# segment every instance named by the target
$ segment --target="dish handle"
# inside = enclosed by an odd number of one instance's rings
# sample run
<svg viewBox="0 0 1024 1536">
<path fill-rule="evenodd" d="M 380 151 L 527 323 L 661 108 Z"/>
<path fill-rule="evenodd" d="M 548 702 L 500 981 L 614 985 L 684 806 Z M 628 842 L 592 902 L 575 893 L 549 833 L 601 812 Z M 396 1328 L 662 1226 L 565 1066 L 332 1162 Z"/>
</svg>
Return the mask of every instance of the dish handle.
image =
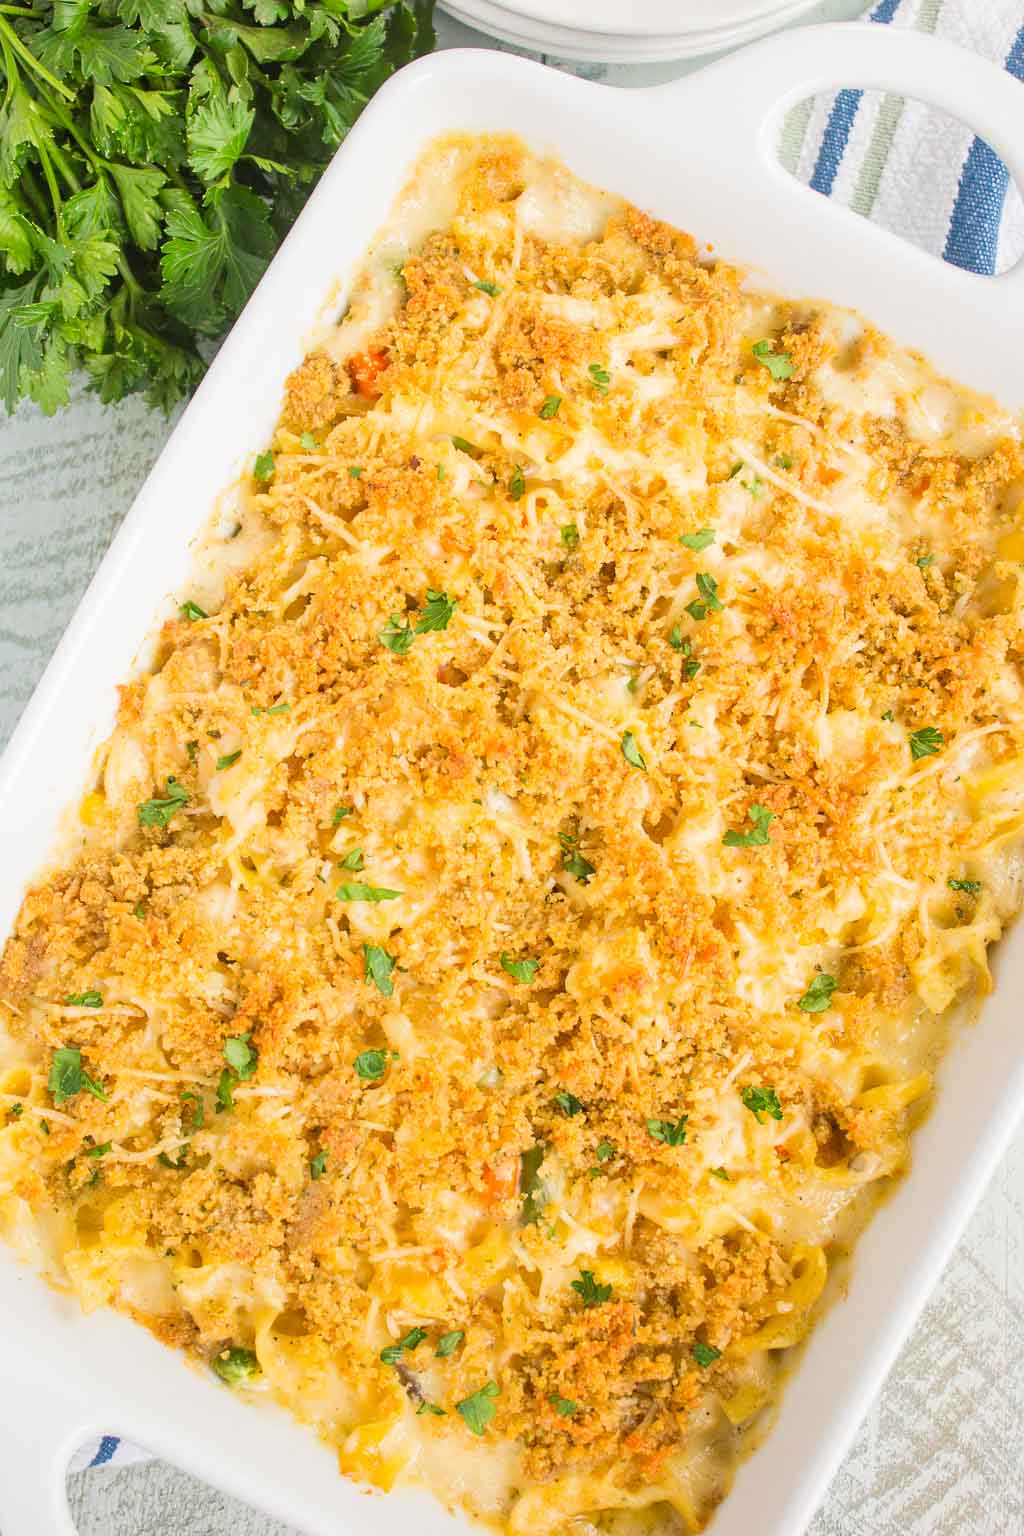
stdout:
<svg viewBox="0 0 1024 1536">
<path fill-rule="evenodd" d="M 814 95 L 848 88 L 875 89 L 920 100 L 963 121 L 999 155 L 1024 195 L 1024 85 L 994 62 L 932 35 L 868 23 L 802 27 L 774 35 L 742 50 L 695 76 L 655 88 L 652 93 L 667 100 L 677 88 L 691 93 L 695 84 L 704 83 L 720 103 L 723 91 L 728 93 L 728 121 L 722 134 L 722 113 L 716 112 L 716 149 L 728 154 L 740 175 L 755 172 L 772 181 L 775 196 L 818 197 L 783 168 L 776 153 L 782 120 L 792 107 Z M 1012 268 L 996 277 L 964 272 L 962 276 L 969 286 L 996 284 L 1001 302 L 1012 301 L 1024 320 L 1024 256 Z M 737 71 L 736 89 L 729 92 L 727 78 L 735 60 Z"/>
</svg>

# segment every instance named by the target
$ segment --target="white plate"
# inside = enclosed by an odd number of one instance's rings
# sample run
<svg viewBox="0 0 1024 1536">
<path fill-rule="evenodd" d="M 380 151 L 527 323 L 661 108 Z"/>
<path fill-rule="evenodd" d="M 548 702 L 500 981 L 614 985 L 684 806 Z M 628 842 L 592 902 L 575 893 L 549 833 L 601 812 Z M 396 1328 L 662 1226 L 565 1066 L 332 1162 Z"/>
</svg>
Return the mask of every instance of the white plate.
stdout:
<svg viewBox="0 0 1024 1536">
<path fill-rule="evenodd" d="M 429 138 L 456 130 L 517 132 L 561 154 L 573 170 L 711 241 L 724 255 L 757 268 L 780 290 L 854 305 L 902 343 L 922 349 L 940 369 L 1023 407 L 1024 266 L 997 278 L 981 278 L 944 264 L 801 186 L 779 167 L 774 149 L 782 113 L 815 92 L 855 85 L 920 98 L 970 122 L 1024 183 L 1022 87 L 996 66 L 930 36 L 874 26 L 807 29 L 777 37 L 669 86 L 628 92 L 595 85 L 502 53 L 472 50 L 437 53 L 402 71 L 371 103 L 323 178 L 172 435 L 76 613 L 0 764 L 5 856 L 0 864 L 0 933 L 4 933 L 88 776 L 93 751 L 113 725 L 118 687 L 157 620 L 171 613 L 189 568 L 188 542 L 203 528 L 217 496 L 274 428 L 285 378 L 322 328 L 327 295 L 345 285 Z M 125 1318 L 104 1310 L 83 1317 L 73 1298 L 50 1291 L 4 1249 L 0 1254 L 0 1316 L 3 1326 L 0 1408 L 0 1526 L 5 1536 L 74 1536 L 64 1488 L 69 1451 L 89 1435 L 118 1432 L 313 1536 L 466 1536 L 470 1528 L 419 1490 L 372 1497 L 339 1476 L 335 1455 L 282 1413 L 253 1409 Z M 745 1462 L 714 1526 L 714 1536 L 795 1536 L 809 1519 L 1010 1138 L 1024 1104 L 1024 1058 L 1018 1018 L 1024 983 L 1024 924 L 1018 924 L 995 955 L 996 988 L 941 1070 L 936 1108 L 914 1140 L 914 1171 L 880 1210 L 858 1247 L 848 1298 L 825 1316 L 793 1377 L 768 1444 Z"/>
<path fill-rule="evenodd" d="M 561 26 L 527 17 L 519 8 L 490 0 L 440 0 L 441 7 L 461 22 L 523 49 L 565 59 L 610 63 L 650 63 L 702 56 L 743 44 L 808 12 L 819 0 L 787 0 L 745 22 L 695 33 L 668 36 L 613 34 Z"/>
<path fill-rule="evenodd" d="M 572 31 L 586 31 L 630 38 L 638 36 L 678 39 L 684 36 L 716 32 L 731 27 L 758 21 L 778 8 L 777 0 L 515 0 L 508 8 L 520 16 Z"/>
</svg>

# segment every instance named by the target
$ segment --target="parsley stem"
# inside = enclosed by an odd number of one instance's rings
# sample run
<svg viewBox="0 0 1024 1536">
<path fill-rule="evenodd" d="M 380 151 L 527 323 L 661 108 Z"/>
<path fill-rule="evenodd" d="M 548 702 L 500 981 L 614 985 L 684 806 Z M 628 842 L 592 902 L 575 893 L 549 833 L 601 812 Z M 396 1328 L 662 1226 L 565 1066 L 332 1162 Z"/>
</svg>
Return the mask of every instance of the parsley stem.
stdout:
<svg viewBox="0 0 1024 1536">
<path fill-rule="evenodd" d="M 74 93 L 70 91 L 48 71 L 24 43 L 4 16 L 0 14 L 0 33 L 9 43 L 13 49 L 37 75 L 45 81 L 70 103 L 75 101 Z M 1 8 L 6 13 L 21 15 L 27 14 L 5 6 Z"/>
</svg>

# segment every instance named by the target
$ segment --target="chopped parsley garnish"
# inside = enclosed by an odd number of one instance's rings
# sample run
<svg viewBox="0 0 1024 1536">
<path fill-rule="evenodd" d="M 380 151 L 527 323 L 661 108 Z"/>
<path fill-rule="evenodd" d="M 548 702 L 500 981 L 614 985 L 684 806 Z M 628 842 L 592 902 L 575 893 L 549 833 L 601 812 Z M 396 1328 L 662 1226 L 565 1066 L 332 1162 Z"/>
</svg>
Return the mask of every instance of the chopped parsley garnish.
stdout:
<svg viewBox="0 0 1024 1536">
<path fill-rule="evenodd" d="M 687 1139 L 686 1125 L 689 1117 L 684 1114 L 675 1122 L 665 1119 L 648 1118 L 645 1123 L 649 1134 L 654 1141 L 673 1147 L 684 1145 Z"/>
<path fill-rule="evenodd" d="M 380 946 L 364 943 L 362 949 L 364 960 L 364 979 L 372 982 L 383 996 L 390 997 L 393 993 L 392 973 L 396 965 L 396 958 Z"/>
<path fill-rule="evenodd" d="M 261 716 L 277 716 L 290 711 L 290 706 L 286 701 L 269 707 L 251 706 L 251 715 L 257 718 Z"/>
<path fill-rule="evenodd" d="M 48 1076 L 47 1085 L 57 1107 L 84 1090 L 102 1101 L 106 1101 L 108 1096 L 106 1089 L 82 1068 L 81 1051 L 73 1047 L 60 1047 L 54 1051 Z"/>
<path fill-rule="evenodd" d="M 146 903 L 140 901 L 133 909 L 133 916 L 140 921 L 144 921 L 147 915 L 147 910 Z"/>
<path fill-rule="evenodd" d="M 357 848 L 348 853 L 340 862 L 339 867 L 348 870 L 358 872 L 364 868 L 364 862 L 363 849 Z"/>
<path fill-rule="evenodd" d="M 568 549 L 573 550 L 578 546 L 580 538 L 578 527 L 575 523 L 562 525 L 560 529 L 560 538 L 563 545 Z"/>
<path fill-rule="evenodd" d="M 704 528 L 692 533 L 679 536 L 679 542 L 691 550 L 697 552 L 702 551 L 714 543 L 717 535 L 712 528 Z"/>
<path fill-rule="evenodd" d="M 348 473 L 349 477 L 357 480 L 361 478 L 364 472 L 364 467 L 354 465 L 348 467 Z"/>
<path fill-rule="evenodd" d="M 167 1152 L 161 1152 L 158 1156 L 158 1162 L 163 1166 L 175 1171 L 179 1171 L 187 1164 L 188 1148 L 186 1143 L 178 1148 L 178 1156 L 175 1161 Z"/>
<path fill-rule="evenodd" d="M 196 762 L 198 754 L 198 740 L 191 740 L 186 742 L 186 750 L 189 762 L 193 764 Z"/>
<path fill-rule="evenodd" d="M 437 1342 L 435 1353 L 436 1357 L 445 1358 L 452 1356 L 465 1337 L 465 1330 L 457 1329 L 444 1334 Z"/>
<path fill-rule="evenodd" d="M 260 1374 L 258 1358 L 252 1350 L 236 1346 L 232 1346 L 220 1352 L 212 1362 L 212 1367 L 216 1374 L 229 1385 L 234 1386 L 251 1377 Z"/>
<path fill-rule="evenodd" d="M 540 961 L 529 958 L 516 960 L 510 952 L 502 951 L 500 955 L 500 967 L 517 982 L 527 984 L 532 982 L 540 966 Z"/>
<path fill-rule="evenodd" d="M 556 395 L 550 395 L 545 398 L 540 407 L 538 413 L 539 417 L 544 420 L 549 420 L 554 418 L 558 413 L 561 403 L 561 397 Z"/>
<path fill-rule="evenodd" d="M 202 1096 L 194 1090 L 183 1090 L 179 1096 L 183 1106 L 188 1108 L 191 1120 L 191 1129 L 197 1130 L 203 1127 L 205 1119 L 205 1108 Z"/>
<path fill-rule="evenodd" d="M 92 1158 L 101 1158 L 108 1154 L 112 1148 L 112 1141 L 106 1141 L 106 1142 L 94 1145 L 85 1149 L 85 1156 Z"/>
<path fill-rule="evenodd" d="M 137 817 L 140 827 L 159 827 L 166 828 L 174 814 L 189 803 L 189 794 L 174 776 L 168 776 L 166 783 L 166 796 L 153 798 L 137 806 Z"/>
<path fill-rule="evenodd" d="M 205 619 L 209 617 L 208 613 L 199 605 L 190 599 L 180 605 L 180 611 L 183 616 L 192 622 Z"/>
<path fill-rule="evenodd" d="M 514 469 L 509 481 L 508 488 L 509 494 L 513 500 L 518 500 L 525 494 L 526 486 L 525 478 L 522 471 L 521 467 L 517 465 Z"/>
<path fill-rule="evenodd" d="M 579 840 L 564 833 L 559 833 L 559 840 L 562 850 L 562 867 L 564 871 L 574 876 L 579 883 L 586 885 L 591 877 L 596 873 L 596 868 L 579 853 Z"/>
<path fill-rule="evenodd" d="M 936 728 L 928 726 L 911 733 L 909 740 L 911 755 L 914 761 L 937 754 L 944 745 L 944 737 L 941 731 Z"/>
<path fill-rule="evenodd" d="M 91 989 L 81 993 L 67 995 L 64 1003 L 69 1006 L 74 1006 L 92 1009 L 100 1009 L 103 1005 L 103 997 L 97 990 Z"/>
<path fill-rule="evenodd" d="M 242 754 L 241 749 L 237 749 L 235 752 L 217 757 L 216 770 L 218 772 L 226 770 L 235 764 L 240 758 Z"/>
<path fill-rule="evenodd" d="M 727 830 L 723 837 L 723 845 L 731 847 L 750 847 L 767 845 L 770 841 L 768 827 L 775 813 L 756 803 L 748 807 L 747 818 L 751 825 L 747 831 Z"/>
<path fill-rule="evenodd" d="M 243 1035 L 226 1039 L 223 1048 L 224 1059 L 237 1081 L 247 1080 L 256 1073 L 258 1061 L 258 1051 L 251 1043 L 252 1031 L 248 1031 Z"/>
<path fill-rule="evenodd" d="M 557 1393 L 550 1393 L 547 1400 L 554 1406 L 559 1415 L 567 1417 L 577 1413 L 579 1404 Z"/>
<path fill-rule="evenodd" d="M 737 461 L 732 467 L 727 478 L 730 480 L 734 479 L 742 470 L 744 466 L 742 461 Z"/>
<path fill-rule="evenodd" d="M 832 996 L 837 986 L 837 979 L 825 973 L 816 973 L 797 1005 L 800 1009 L 808 1013 L 819 1013 L 828 1010 L 831 1005 Z"/>
<path fill-rule="evenodd" d="M 381 1349 L 379 1357 L 383 1363 L 394 1365 L 398 1364 L 404 1352 L 414 1350 L 427 1336 L 427 1330 L 420 1326 L 415 1326 L 396 1343 Z"/>
<path fill-rule="evenodd" d="M 23 1105 L 20 1103 L 14 1103 L 10 1108 L 8 1112 L 11 1117 L 15 1119 L 19 1118 L 23 1115 L 24 1109 Z"/>
<path fill-rule="evenodd" d="M 473 283 L 473 287 L 483 292 L 492 297 L 497 297 L 502 291 L 499 285 L 487 280 L 480 280 Z"/>
<path fill-rule="evenodd" d="M 783 1112 L 775 1089 L 771 1087 L 763 1088 L 748 1084 L 741 1092 L 741 1100 L 744 1105 L 755 1117 L 759 1124 L 764 1124 L 763 1115 L 766 1114 L 777 1121 L 783 1119 Z"/>
<path fill-rule="evenodd" d="M 472 1433 L 482 1436 L 497 1412 L 493 1401 L 500 1395 L 500 1388 L 496 1382 L 490 1381 L 474 1393 L 458 1402 L 455 1407 Z"/>
<path fill-rule="evenodd" d="M 602 395 L 607 393 L 610 382 L 610 373 L 598 363 L 588 365 L 588 372 L 593 386 L 598 393 Z"/>
<path fill-rule="evenodd" d="M 680 626 L 676 623 L 669 632 L 668 640 L 671 647 L 678 652 L 684 655 L 688 655 L 691 648 L 691 643 L 688 638 L 684 636 Z"/>
<path fill-rule="evenodd" d="M 647 766 L 644 758 L 637 745 L 635 737 L 632 731 L 627 730 L 623 733 L 620 744 L 622 755 L 630 765 L 643 771 L 647 771 Z"/>
<path fill-rule="evenodd" d="M 447 628 L 457 605 L 457 599 L 450 599 L 444 591 L 427 590 L 427 602 L 422 615 L 415 624 L 415 634 L 423 634 L 434 631 L 442 631 Z"/>
<path fill-rule="evenodd" d="M 579 1279 L 571 1282 L 571 1287 L 580 1297 L 584 1308 L 588 1309 L 606 1302 L 611 1298 L 612 1288 L 610 1283 L 604 1284 L 597 1282 L 592 1271 L 581 1268 Z"/>
<path fill-rule="evenodd" d="M 402 892 L 357 882 L 340 884 L 336 892 L 336 898 L 343 901 L 356 901 L 379 902 L 400 898 Z"/>
<path fill-rule="evenodd" d="M 783 352 L 775 353 L 773 341 L 766 339 L 753 343 L 752 354 L 757 361 L 768 369 L 774 382 L 789 379 L 795 371 L 790 354 Z"/>
<path fill-rule="evenodd" d="M 519 1193 L 524 1197 L 521 1211 L 520 1220 L 522 1225 L 529 1225 L 537 1222 L 547 1202 L 547 1192 L 539 1176 L 539 1172 L 547 1150 L 543 1143 L 537 1143 L 520 1154 L 520 1169 L 518 1185 Z"/>
<path fill-rule="evenodd" d="M 881 716 L 881 719 L 888 722 L 893 722 L 895 717 L 892 709 L 891 708 L 884 711 Z"/>
<path fill-rule="evenodd" d="M 791 470 L 794 465 L 794 461 L 791 455 L 787 453 L 781 453 L 776 456 L 775 461 L 777 465 L 785 470 Z"/>
<path fill-rule="evenodd" d="M 686 609 L 697 622 L 703 621 L 711 611 L 722 611 L 723 605 L 717 594 L 717 580 L 710 574 L 702 572 L 696 575 L 696 583 L 700 597 L 685 605 Z"/>
<path fill-rule="evenodd" d="M 721 1351 L 701 1341 L 697 1341 L 693 1344 L 691 1352 L 693 1358 L 700 1368 L 706 1368 L 721 1357 Z"/>
<path fill-rule="evenodd" d="M 300 446 L 303 450 L 308 452 L 315 451 L 318 446 L 317 440 L 314 434 L 308 431 L 303 431 L 300 436 Z"/>
<path fill-rule="evenodd" d="M 978 895 L 982 888 L 981 880 L 949 878 L 947 884 L 951 890 L 974 896 Z"/>
<path fill-rule="evenodd" d="M 340 803 L 335 809 L 332 815 L 332 825 L 337 826 L 346 817 L 355 813 L 354 808 Z"/>
<path fill-rule="evenodd" d="M 268 450 L 259 454 L 254 462 L 253 473 L 255 479 L 262 483 L 267 483 L 272 479 L 275 469 L 274 453 Z"/>
<path fill-rule="evenodd" d="M 708 1170 L 710 1175 L 722 1181 L 731 1182 L 730 1175 L 724 1167 L 716 1167 Z"/>
<path fill-rule="evenodd" d="M 355 1059 L 354 1066 L 357 1076 L 363 1081 L 379 1081 L 386 1073 L 389 1054 L 387 1050 L 377 1049 L 369 1049 L 359 1054 Z"/>
<path fill-rule="evenodd" d="M 466 439 L 459 436 L 453 436 L 451 439 L 453 446 L 458 450 L 466 454 L 475 460 L 481 457 L 483 450 Z"/>
<path fill-rule="evenodd" d="M 234 1108 L 234 1102 L 232 1088 L 234 1080 L 230 1069 L 226 1066 L 221 1072 L 218 1082 L 216 1091 L 217 1113 L 224 1112 Z"/>
<path fill-rule="evenodd" d="M 446 1411 L 438 1405 L 430 1401 L 423 1399 L 417 1408 L 416 1415 L 421 1417 L 425 1412 L 435 1416 L 446 1416 Z"/>
<path fill-rule="evenodd" d="M 584 1105 L 576 1096 L 566 1090 L 559 1090 L 554 1096 L 554 1102 L 565 1117 L 570 1118 L 584 1111 Z"/>
<path fill-rule="evenodd" d="M 310 1177 L 312 1181 L 319 1181 L 323 1176 L 326 1171 L 327 1157 L 326 1151 L 322 1149 L 310 1162 Z"/>
<path fill-rule="evenodd" d="M 387 626 L 378 633 L 378 639 L 393 655 L 402 656 L 408 653 L 416 636 L 407 618 L 394 613 L 389 615 Z"/>
<path fill-rule="evenodd" d="M 923 571 L 930 567 L 934 562 L 935 557 L 933 553 L 928 553 L 917 558 L 915 562 L 918 567 Z"/>
<path fill-rule="evenodd" d="M 606 1139 L 601 1139 L 595 1151 L 596 1164 L 588 1170 L 588 1176 L 592 1178 L 599 1175 L 603 1165 L 612 1159 L 615 1155 L 615 1149 L 612 1143 Z"/>
</svg>

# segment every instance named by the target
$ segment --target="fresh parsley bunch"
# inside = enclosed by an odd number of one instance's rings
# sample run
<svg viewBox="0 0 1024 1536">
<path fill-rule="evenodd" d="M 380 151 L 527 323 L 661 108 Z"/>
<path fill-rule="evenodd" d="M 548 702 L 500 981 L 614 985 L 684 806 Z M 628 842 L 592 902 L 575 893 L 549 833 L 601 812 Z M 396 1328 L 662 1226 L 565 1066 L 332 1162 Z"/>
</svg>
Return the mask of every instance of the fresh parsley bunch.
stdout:
<svg viewBox="0 0 1024 1536">
<path fill-rule="evenodd" d="M 81 368 L 105 402 L 139 391 L 166 410 L 194 387 L 204 368 L 203 353 L 234 321 L 326 164 L 371 95 L 395 69 L 433 46 L 430 0 L 130 0 L 15 0 L 0 7 L 0 396 L 9 411 L 26 394 L 50 414 L 67 402 L 72 369 Z"/>
</svg>

